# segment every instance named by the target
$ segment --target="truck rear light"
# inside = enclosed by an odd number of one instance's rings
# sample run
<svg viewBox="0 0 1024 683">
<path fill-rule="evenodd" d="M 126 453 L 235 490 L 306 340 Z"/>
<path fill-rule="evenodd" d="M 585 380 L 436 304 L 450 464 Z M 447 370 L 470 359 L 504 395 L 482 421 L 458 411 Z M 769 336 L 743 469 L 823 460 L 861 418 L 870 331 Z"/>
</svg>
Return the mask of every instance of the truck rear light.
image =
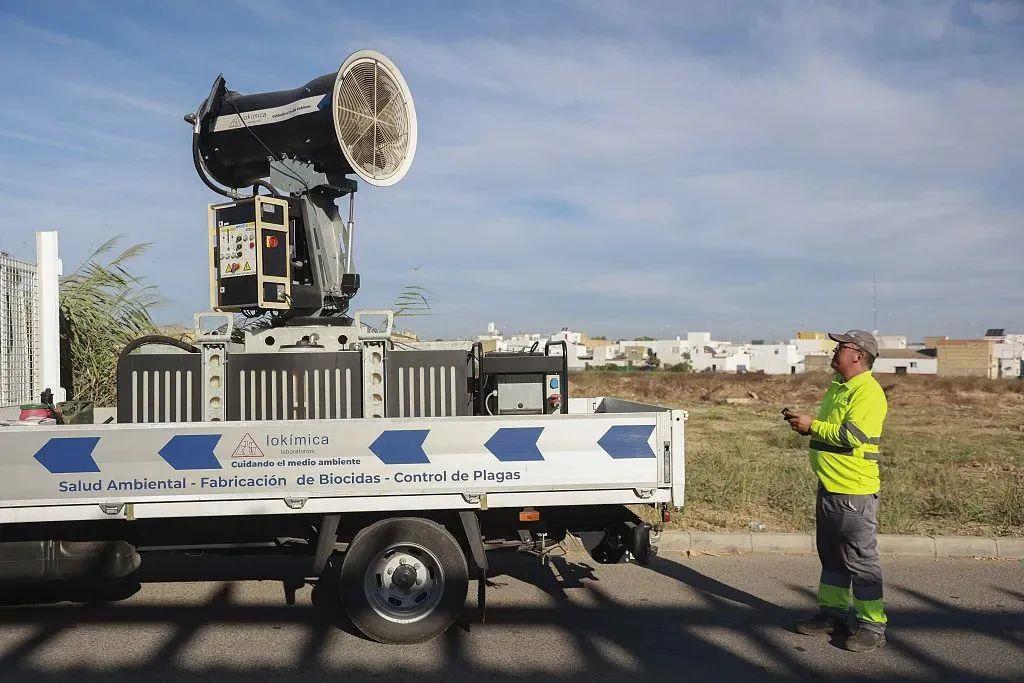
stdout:
<svg viewBox="0 0 1024 683">
<path fill-rule="evenodd" d="M 540 519 L 540 512 L 532 508 L 525 508 L 519 512 L 519 522 L 538 522 Z"/>
</svg>

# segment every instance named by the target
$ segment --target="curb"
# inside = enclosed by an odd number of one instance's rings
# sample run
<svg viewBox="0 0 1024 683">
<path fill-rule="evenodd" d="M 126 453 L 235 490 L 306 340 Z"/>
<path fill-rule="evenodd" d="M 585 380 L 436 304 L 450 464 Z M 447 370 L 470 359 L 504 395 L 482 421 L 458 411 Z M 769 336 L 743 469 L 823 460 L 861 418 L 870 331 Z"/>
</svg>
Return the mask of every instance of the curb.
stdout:
<svg viewBox="0 0 1024 683">
<path fill-rule="evenodd" d="M 689 531 L 664 531 L 656 544 L 660 551 L 705 554 L 733 553 L 738 554 L 754 553 L 777 554 L 816 554 L 814 537 L 808 534 L 788 533 L 720 533 Z M 917 536 L 911 535 L 878 535 L 879 554 L 890 557 L 965 558 L 977 558 L 1024 559 L 1024 537 Z"/>
</svg>

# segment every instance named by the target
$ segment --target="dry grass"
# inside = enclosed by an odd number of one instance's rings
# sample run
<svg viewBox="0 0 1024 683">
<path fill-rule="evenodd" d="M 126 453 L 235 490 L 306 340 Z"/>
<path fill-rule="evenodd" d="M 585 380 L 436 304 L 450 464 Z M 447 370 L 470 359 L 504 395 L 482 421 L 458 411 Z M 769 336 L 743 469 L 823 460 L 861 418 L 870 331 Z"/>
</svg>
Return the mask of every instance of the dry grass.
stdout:
<svg viewBox="0 0 1024 683">
<path fill-rule="evenodd" d="M 826 374 L 789 376 L 587 372 L 571 376 L 571 395 L 607 395 L 684 408 L 691 413 L 687 427 L 687 506 L 674 523 L 695 530 L 747 530 L 749 522 L 760 521 L 771 531 L 810 531 L 813 527 L 813 497 L 815 482 L 806 459 L 806 441 L 790 431 L 778 412 L 786 406 L 813 412 L 830 379 Z M 1024 381 L 880 376 L 889 400 L 889 413 L 883 438 L 881 529 L 882 533 L 1024 535 Z M 727 397 L 754 398 L 750 405 L 721 405 L 720 401 Z"/>
</svg>

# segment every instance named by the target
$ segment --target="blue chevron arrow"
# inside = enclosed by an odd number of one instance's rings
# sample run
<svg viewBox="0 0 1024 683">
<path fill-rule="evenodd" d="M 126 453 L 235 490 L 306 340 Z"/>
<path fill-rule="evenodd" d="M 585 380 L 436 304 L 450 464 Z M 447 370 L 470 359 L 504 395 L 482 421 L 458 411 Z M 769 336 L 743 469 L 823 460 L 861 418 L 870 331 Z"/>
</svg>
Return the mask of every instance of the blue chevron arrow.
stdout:
<svg viewBox="0 0 1024 683">
<path fill-rule="evenodd" d="M 158 453 L 175 470 L 221 469 L 221 465 L 213 453 L 214 449 L 221 438 L 221 434 L 202 434 L 198 435 L 174 435 Z"/>
<path fill-rule="evenodd" d="M 50 439 L 35 453 L 34 458 L 50 472 L 56 474 L 99 472 L 99 467 L 91 455 L 100 437 L 56 437 Z"/>
<path fill-rule="evenodd" d="M 537 440 L 543 431 L 543 427 L 527 427 L 525 428 L 499 428 L 489 440 L 485 443 L 485 447 L 502 462 L 535 461 L 540 461 L 544 459 L 536 444 Z"/>
<path fill-rule="evenodd" d="M 598 445 L 612 457 L 617 459 L 632 458 L 652 458 L 656 457 L 648 442 L 655 425 L 618 425 L 610 428 L 598 441 Z"/>
<path fill-rule="evenodd" d="M 422 447 L 429 430 L 390 430 L 381 433 L 368 448 L 385 464 L 421 464 L 430 462 Z"/>
</svg>

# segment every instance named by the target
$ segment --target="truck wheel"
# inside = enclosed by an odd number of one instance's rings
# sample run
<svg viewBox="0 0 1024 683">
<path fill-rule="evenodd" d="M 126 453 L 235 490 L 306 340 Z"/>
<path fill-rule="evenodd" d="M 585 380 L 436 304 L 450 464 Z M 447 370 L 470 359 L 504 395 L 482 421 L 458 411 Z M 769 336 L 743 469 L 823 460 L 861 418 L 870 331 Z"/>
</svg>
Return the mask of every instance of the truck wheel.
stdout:
<svg viewBox="0 0 1024 683">
<path fill-rule="evenodd" d="M 384 643 L 415 643 L 427 640 L 445 631 L 464 608 L 468 585 L 468 572 L 465 556 L 459 544 L 443 526 L 422 518 L 393 518 L 379 521 L 361 530 L 352 541 L 345 554 L 340 573 L 340 593 L 344 609 L 354 625 L 369 638 Z"/>
</svg>

